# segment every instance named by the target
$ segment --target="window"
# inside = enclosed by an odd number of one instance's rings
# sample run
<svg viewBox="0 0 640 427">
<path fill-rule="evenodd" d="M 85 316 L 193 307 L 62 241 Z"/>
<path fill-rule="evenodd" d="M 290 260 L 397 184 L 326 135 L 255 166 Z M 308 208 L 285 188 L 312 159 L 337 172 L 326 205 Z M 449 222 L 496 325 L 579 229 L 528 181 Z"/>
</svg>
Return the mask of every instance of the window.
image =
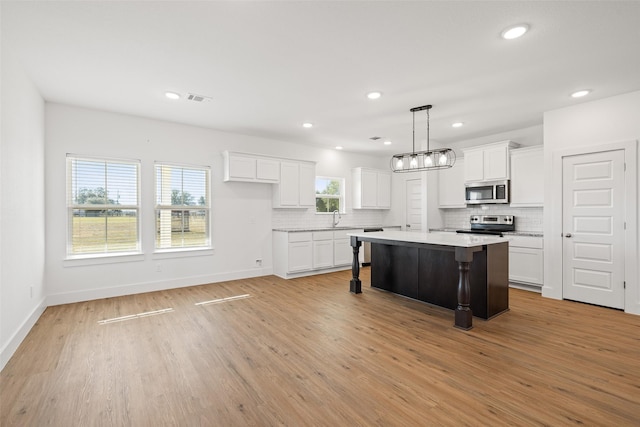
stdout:
<svg viewBox="0 0 640 427">
<path fill-rule="evenodd" d="M 191 167 L 160 163 L 155 164 L 156 185 L 156 249 L 203 248 L 210 248 L 210 200 L 209 193 L 210 169 L 206 167 Z"/>
<path fill-rule="evenodd" d="M 340 212 L 344 212 L 344 178 L 316 177 L 316 213 L 330 213 L 336 210 Z"/>
<path fill-rule="evenodd" d="M 129 252 L 140 252 L 139 213 L 139 176 L 140 162 L 77 157 L 67 154 L 67 192 L 68 226 L 67 252 L 68 256 L 95 254 L 107 254 Z"/>
</svg>

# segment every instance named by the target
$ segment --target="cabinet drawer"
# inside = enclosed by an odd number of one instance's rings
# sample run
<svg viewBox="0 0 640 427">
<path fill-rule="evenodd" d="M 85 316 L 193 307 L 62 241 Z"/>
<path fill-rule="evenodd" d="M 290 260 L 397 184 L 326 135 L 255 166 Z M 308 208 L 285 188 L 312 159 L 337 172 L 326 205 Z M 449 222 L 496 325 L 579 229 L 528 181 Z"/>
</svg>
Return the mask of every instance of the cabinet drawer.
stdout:
<svg viewBox="0 0 640 427">
<path fill-rule="evenodd" d="M 509 236 L 509 247 L 519 247 L 537 249 L 543 249 L 543 237 L 521 236 Z"/>
<path fill-rule="evenodd" d="M 333 232 L 333 238 L 336 239 L 349 239 L 348 233 L 352 233 L 361 232 L 364 230 L 360 229 L 350 229 L 348 230 L 337 230 Z"/>
<path fill-rule="evenodd" d="M 288 233 L 288 240 L 290 243 L 294 242 L 298 242 L 311 241 L 312 239 L 312 233 L 310 232 L 292 232 Z"/>
<path fill-rule="evenodd" d="M 318 232 L 313 232 L 313 240 L 315 241 L 328 240 L 333 240 L 333 231 L 320 231 Z"/>
</svg>

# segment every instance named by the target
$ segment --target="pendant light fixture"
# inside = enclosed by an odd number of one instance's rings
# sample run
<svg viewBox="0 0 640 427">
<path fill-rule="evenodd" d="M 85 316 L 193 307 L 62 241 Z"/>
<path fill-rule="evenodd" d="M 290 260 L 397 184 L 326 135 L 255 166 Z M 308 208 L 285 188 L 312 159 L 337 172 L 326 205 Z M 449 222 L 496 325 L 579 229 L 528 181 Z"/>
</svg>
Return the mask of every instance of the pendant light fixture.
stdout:
<svg viewBox="0 0 640 427">
<path fill-rule="evenodd" d="M 451 168 L 455 163 L 456 157 L 454 151 L 448 148 L 437 149 L 432 151 L 429 148 L 429 111 L 433 105 L 426 105 L 409 109 L 413 114 L 413 151 L 410 153 L 397 154 L 392 156 L 390 166 L 392 171 L 398 173 L 425 171 Z M 427 150 L 415 152 L 415 112 L 427 110 Z"/>
</svg>

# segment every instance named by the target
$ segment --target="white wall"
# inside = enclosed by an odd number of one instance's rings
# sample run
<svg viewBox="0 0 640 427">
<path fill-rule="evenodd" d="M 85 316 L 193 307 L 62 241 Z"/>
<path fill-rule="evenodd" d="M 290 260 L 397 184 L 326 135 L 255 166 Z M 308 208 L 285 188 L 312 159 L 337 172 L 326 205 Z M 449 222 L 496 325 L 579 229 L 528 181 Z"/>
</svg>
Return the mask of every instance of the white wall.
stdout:
<svg viewBox="0 0 640 427">
<path fill-rule="evenodd" d="M 556 184 L 562 175 L 561 166 L 558 161 L 563 152 L 570 150 L 572 154 L 589 152 L 618 143 L 633 140 L 636 152 L 635 165 L 640 164 L 637 155 L 637 142 L 640 138 L 640 91 L 581 104 L 571 107 L 544 113 L 545 197 L 544 223 L 545 245 L 544 282 L 543 295 L 558 299 L 562 298 L 562 238 L 560 234 L 562 230 L 561 187 Z M 640 314 L 640 285 L 638 278 L 637 242 L 640 238 L 638 231 L 640 227 L 635 203 L 636 217 L 627 219 L 627 229 L 635 238 L 635 259 L 626 259 L 627 282 L 625 311 Z M 628 173 L 635 174 L 636 188 L 636 200 L 638 200 L 637 188 L 640 187 L 640 175 L 636 169 L 630 171 L 628 166 Z"/>
<path fill-rule="evenodd" d="M 46 273 L 49 305 L 262 275 L 272 273 L 271 237 L 274 216 L 289 215 L 293 218 L 306 218 L 314 222 L 317 218 L 310 212 L 272 210 L 272 185 L 237 182 L 224 183 L 221 152 L 225 150 L 255 153 L 317 162 L 316 174 L 346 177 L 350 196 L 350 169 L 357 166 L 382 167 L 385 159 L 310 147 L 246 136 L 223 133 L 214 130 L 57 104 L 46 104 L 47 144 L 46 158 L 47 266 Z M 84 265 L 66 261 L 65 157 L 67 153 L 141 160 L 142 200 L 141 215 L 144 258 L 140 261 Z M 154 255 L 154 188 L 153 161 L 168 161 L 198 165 L 209 165 L 212 169 L 212 232 L 215 251 L 197 257 L 175 257 Z M 359 215 L 378 221 L 384 221 L 383 213 L 349 212 L 349 222 L 357 223 Z M 254 267 L 257 258 L 263 259 L 262 268 Z M 326 215 L 317 221 L 328 221 Z M 352 205 L 348 196 L 347 209 Z M 162 271 L 156 271 L 159 264 Z"/>
<path fill-rule="evenodd" d="M 44 101 L 23 70 L 17 57 L 13 55 L 4 36 L 2 42 L 1 85 L 1 110 L 0 191 L 2 203 L 0 210 L 0 369 L 4 366 L 45 308 L 44 270 L 45 265 L 44 147 Z"/>
</svg>

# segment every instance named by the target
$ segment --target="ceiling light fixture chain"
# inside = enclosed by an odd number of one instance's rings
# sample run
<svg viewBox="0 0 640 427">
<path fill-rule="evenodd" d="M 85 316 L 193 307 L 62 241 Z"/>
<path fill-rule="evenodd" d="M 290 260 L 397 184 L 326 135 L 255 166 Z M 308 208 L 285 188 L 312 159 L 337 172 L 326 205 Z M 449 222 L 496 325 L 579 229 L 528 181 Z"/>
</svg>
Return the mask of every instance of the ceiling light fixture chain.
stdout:
<svg viewBox="0 0 640 427">
<path fill-rule="evenodd" d="M 430 110 L 433 105 L 423 105 L 425 106 L 415 107 L 410 109 L 413 116 L 413 121 L 412 138 L 413 144 L 411 153 L 396 154 L 391 159 L 390 166 L 392 171 L 398 173 L 424 171 L 443 169 L 450 168 L 455 164 L 456 156 L 454 150 L 447 148 L 438 149 L 430 151 Z M 427 110 L 427 124 L 426 128 L 427 144 L 427 151 L 415 151 L 415 112 Z"/>
</svg>

